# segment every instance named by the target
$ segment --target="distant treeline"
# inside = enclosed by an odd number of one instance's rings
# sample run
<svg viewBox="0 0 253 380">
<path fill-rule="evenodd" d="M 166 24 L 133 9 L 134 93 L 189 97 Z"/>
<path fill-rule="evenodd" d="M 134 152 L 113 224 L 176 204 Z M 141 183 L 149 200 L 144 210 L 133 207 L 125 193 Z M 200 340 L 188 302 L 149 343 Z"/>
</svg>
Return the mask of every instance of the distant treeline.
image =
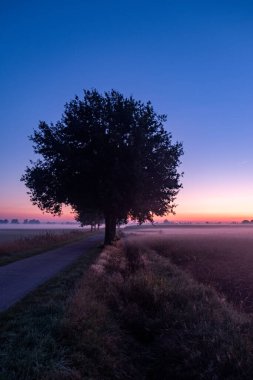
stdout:
<svg viewBox="0 0 253 380">
<path fill-rule="evenodd" d="M 52 225 L 57 224 L 76 225 L 79 223 L 75 222 L 71 222 L 67 221 L 61 222 L 53 222 L 49 221 L 45 222 L 44 221 L 40 222 L 40 220 L 34 219 L 24 219 L 23 221 L 19 221 L 19 219 L 15 219 L 17 218 L 9 220 L 7 219 L 0 219 L 0 225 L 3 224 L 42 224 L 48 224 Z"/>
<path fill-rule="evenodd" d="M 0 219 L 0 224 L 6 224 L 10 223 L 11 224 L 18 224 L 20 223 L 18 219 L 13 219 L 10 221 L 7 219 Z M 36 219 L 25 219 L 23 222 L 23 224 L 40 224 L 40 221 Z"/>
</svg>

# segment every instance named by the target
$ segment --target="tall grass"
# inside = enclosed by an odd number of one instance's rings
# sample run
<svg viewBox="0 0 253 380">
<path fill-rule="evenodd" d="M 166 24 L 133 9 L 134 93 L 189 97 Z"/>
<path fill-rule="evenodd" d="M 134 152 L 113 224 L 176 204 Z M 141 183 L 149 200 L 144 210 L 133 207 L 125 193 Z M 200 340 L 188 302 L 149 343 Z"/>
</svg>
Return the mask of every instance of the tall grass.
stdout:
<svg viewBox="0 0 253 380">
<path fill-rule="evenodd" d="M 253 371 L 253 356 L 252 347 L 253 335 L 251 319 L 237 312 L 222 299 L 211 289 L 197 283 L 188 275 L 173 265 L 167 257 L 163 257 L 151 248 L 134 241 L 105 249 L 97 261 L 83 279 L 70 304 L 62 333 L 62 342 L 68 349 L 68 359 L 71 369 L 75 371 L 75 379 L 160 379 L 252 379 Z"/>
<path fill-rule="evenodd" d="M 54 248 L 74 241 L 83 238 L 91 233 L 88 232 L 80 231 L 76 230 L 60 233 L 46 232 L 38 235 L 25 237 L 20 238 L 12 242 L 4 243 L 0 244 L 0 265 L 4 265 L 23 258 Z"/>
</svg>

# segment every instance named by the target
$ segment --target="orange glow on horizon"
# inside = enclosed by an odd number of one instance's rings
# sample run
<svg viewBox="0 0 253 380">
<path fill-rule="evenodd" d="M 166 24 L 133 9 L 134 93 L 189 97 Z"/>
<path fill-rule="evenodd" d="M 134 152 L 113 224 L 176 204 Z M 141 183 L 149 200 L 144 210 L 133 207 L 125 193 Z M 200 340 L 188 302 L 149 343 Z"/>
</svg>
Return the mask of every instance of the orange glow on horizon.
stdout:
<svg viewBox="0 0 253 380">
<path fill-rule="evenodd" d="M 178 205 L 175 209 L 176 215 L 170 214 L 153 218 L 157 222 L 163 222 L 165 218 L 172 222 L 229 222 L 240 222 L 245 219 L 249 220 L 253 220 L 253 198 L 250 189 L 243 192 L 237 192 L 241 195 L 234 195 L 231 193 L 226 193 L 220 189 L 218 197 L 209 190 L 202 191 L 196 189 L 196 191 L 180 192 L 176 200 Z M 21 222 L 25 219 L 37 219 L 41 221 L 51 221 L 55 222 L 70 221 L 75 221 L 75 216 L 70 207 L 64 207 L 62 216 L 60 217 L 41 212 L 38 207 L 33 205 L 27 198 L 20 196 L 20 199 L 9 194 L 10 199 L 6 197 L 0 200 L 0 219 L 6 219 L 10 220 L 16 218 Z"/>
<path fill-rule="evenodd" d="M 252 210 L 252 214 L 244 212 L 234 212 L 225 210 L 222 212 L 209 211 L 203 212 L 197 208 L 196 212 L 191 211 L 192 207 L 187 210 L 187 204 L 184 205 L 182 203 L 175 209 L 176 215 L 168 214 L 161 217 L 154 216 L 155 222 L 162 222 L 166 219 L 172 222 L 234 222 L 239 222 L 245 219 L 249 220 L 253 220 L 253 207 Z M 75 216 L 70 207 L 64 207 L 62 217 L 54 216 L 48 213 L 44 213 L 35 206 L 28 202 L 17 202 L 16 204 L 12 203 L 11 206 L 7 204 L 0 205 L 0 219 L 6 219 L 10 220 L 16 218 L 22 221 L 25 219 L 38 219 L 41 221 L 52 221 L 56 222 L 69 221 L 74 221 Z"/>
<path fill-rule="evenodd" d="M 154 221 L 163 222 L 165 218 L 169 221 L 174 222 L 220 222 L 224 223 L 229 222 L 227 223 L 236 222 L 240 222 L 243 220 L 252 220 L 253 218 L 253 212 L 252 215 L 238 214 L 211 214 L 207 213 L 203 214 L 187 214 L 179 213 L 175 215 L 170 214 L 166 216 L 162 217 L 156 217 Z"/>
<path fill-rule="evenodd" d="M 155 216 L 154 219 L 155 222 L 162 223 L 166 219 L 170 222 L 202 222 L 219 222 L 223 223 L 240 222 L 243 220 L 253 220 L 253 215 L 240 215 L 218 214 L 185 214 L 182 213 L 174 215 L 171 214 L 160 217 Z M 74 214 L 70 212 L 65 212 L 60 217 L 45 213 L 45 214 L 38 212 L 27 212 L 25 213 L 21 211 L 17 212 L 12 212 L 4 213 L 4 215 L 1 211 L 0 219 L 6 219 L 10 220 L 15 218 L 22 222 L 25 219 L 37 219 L 43 222 L 44 221 L 60 222 L 65 221 L 75 221 Z"/>
</svg>

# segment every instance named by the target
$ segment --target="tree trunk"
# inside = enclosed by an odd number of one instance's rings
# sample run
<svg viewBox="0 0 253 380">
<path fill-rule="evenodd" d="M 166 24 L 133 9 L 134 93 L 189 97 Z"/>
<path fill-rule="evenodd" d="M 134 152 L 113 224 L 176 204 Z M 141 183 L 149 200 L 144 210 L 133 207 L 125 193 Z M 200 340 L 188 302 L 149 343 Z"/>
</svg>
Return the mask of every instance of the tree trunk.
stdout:
<svg viewBox="0 0 253 380">
<path fill-rule="evenodd" d="M 106 217 L 105 215 L 105 232 L 104 245 L 111 245 L 115 239 L 116 235 L 116 217 L 115 217 L 111 215 L 107 215 Z"/>
</svg>

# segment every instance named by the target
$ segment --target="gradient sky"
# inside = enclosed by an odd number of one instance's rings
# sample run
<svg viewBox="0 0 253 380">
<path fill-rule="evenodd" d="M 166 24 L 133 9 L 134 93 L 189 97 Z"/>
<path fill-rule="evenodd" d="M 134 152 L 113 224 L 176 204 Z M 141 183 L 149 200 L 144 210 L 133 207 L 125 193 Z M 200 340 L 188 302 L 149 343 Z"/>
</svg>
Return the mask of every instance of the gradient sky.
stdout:
<svg viewBox="0 0 253 380">
<path fill-rule="evenodd" d="M 253 2 L 244 0 L 196 1 L 171 0 L 143 1 L 136 0 L 50 1 L 13 1 L 1 0 L 0 5 L 0 105 L 0 218 L 26 218 L 37 217 L 43 220 L 43 215 L 36 206 L 31 206 L 24 184 L 19 180 L 30 160 L 34 158 L 32 147 L 28 137 L 41 120 L 56 122 L 61 116 L 64 104 L 76 95 L 82 95 L 82 89 L 95 88 L 102 92 L 113 88 L 127 96 L 131 95 L 143 101 L 150 100 L 158 113 L 168 114 L 167 129 L 172 132 L 173 139 L 183 142 L 185 152 L 180 170 L 185 172 L 182 189 L 177 199 L 177 214 L 171 220 L 237 220 L 243 218 L 253 218 L 253 65 Z M 67 212 L 62 219 L 69 217 Z"/>
</svg>

